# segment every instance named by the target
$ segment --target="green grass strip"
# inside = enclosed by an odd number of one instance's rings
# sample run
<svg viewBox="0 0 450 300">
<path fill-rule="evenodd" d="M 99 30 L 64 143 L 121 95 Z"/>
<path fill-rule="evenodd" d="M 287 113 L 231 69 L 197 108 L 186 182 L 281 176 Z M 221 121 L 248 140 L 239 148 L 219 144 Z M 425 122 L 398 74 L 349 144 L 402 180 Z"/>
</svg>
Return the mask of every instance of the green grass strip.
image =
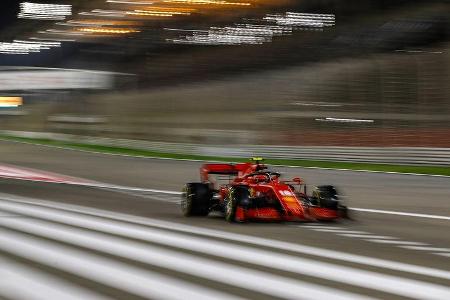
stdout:
<svg viewBox="0 0 450 300">
<path fill-rule="evenodd" d="M 28 138 L 4 135 L 0 135 L 0 139 L 14 141 L 53 146 L 97 152 L 113 154 L 121 154 L 133 156 L 139 156 L 153 158 L 162 158 L 209 161 L 238 162 L 248 162 L 249 158 L 222 157 L 184 154 L 168 153 L 122 147 L 117 147 L 97 145 L 69 142 L 48 139 Z M 341 162 L 313 160 L 291 159 L 270 159 L 265 159 L 265 163 L 273 165 L 326 168 L 331 169 L 363 170 L 385 172 L 410 173 L 418 174 L 439 175 L 450 176 L 450 167 L 432 166 L 422 166 L 400 165 L 385 164 L 365 163 Z"/>
</svg>

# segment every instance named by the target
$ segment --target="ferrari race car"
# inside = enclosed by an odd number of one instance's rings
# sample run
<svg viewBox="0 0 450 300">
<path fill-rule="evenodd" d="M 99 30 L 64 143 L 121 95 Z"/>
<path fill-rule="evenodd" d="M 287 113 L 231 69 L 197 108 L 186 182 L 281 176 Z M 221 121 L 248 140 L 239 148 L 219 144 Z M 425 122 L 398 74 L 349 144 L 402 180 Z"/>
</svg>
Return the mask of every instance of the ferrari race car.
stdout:
<svg viewBox="0 0 450 300">
<path fill-rule="evenodd" d="M 280 173 L 269 170 L 267 166 L 262 163 L 262 159 L 255 159 L 248 163 L 226 164 L 228 163 L 204 164 L 200 169 L 201 182 L 187 183 L 182 192 L 181 209 L 185 216 L 206 216 L 213 211 L 222 212 L 228 222 L 242 222 L 254 220 L 271 221 L 330 221 L 345 217 L 347 213 L 347 208 L 341 204 L 335 188 L 330 185 L 323 185 L 315 187 L 312 191 L 311 195 L 307 195 L 306 186 L 301 178 L 297 177 L 290 180 L 282 180 Z"/>
</svg>

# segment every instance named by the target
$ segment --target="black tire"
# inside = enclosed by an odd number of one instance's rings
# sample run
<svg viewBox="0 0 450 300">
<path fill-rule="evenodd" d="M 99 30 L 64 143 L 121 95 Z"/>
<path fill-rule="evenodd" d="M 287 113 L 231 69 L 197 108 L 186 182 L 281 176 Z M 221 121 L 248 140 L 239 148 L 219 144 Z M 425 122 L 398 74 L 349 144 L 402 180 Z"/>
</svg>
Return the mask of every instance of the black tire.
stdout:
<svg viewBox="0 0 450 300">
<path fill-rule="evenodd" d="M 209 214 L 212 196 L 212 192 L 207 184 L 199 183 L 187 183 L 183 189 L 182 197 L 181 202 L 181 209 L 184 216 L 205 216 Z"/>
<path fill-rule="evenodd" d="M 313 192 L 313 199 L 318 201 L 319 206 L 326 208 L 335 209 L 336 209 L 337 211 L 339 202 L 338 199 L 337 192 L 334 186 L 330 185 L 320 185 L 322 186 L 317 186 Z"/>
<path fill-rule="evenodd" d="M 247 187 L 245 186 L 235 186 L 230 189 L 230 190 L 225 208 L 225 217 L 226 221 L 231 222 L 235 222 L 236 220 L 236 210 L 238 205 L 240 204 L 247 203 L 249 198 L 249 191 Z"/>
<path fill-rule="evenodd" d="M 338 208 L 338 213 L 341 218 L 346 219 L 352 220 L 351 215 L 350 217 L 349 211 L 347 207 L 342 205 L 339 205 Z"/>
<path fill-rule="evenodd" d="M 325 197 L 330 197 L 328 198 L 337 197 L 337 191 L 335 187 L 331 185 L 321 185 L 316 187 L 316 190 L 319 190 L 321 194 Z"/>
</svg>

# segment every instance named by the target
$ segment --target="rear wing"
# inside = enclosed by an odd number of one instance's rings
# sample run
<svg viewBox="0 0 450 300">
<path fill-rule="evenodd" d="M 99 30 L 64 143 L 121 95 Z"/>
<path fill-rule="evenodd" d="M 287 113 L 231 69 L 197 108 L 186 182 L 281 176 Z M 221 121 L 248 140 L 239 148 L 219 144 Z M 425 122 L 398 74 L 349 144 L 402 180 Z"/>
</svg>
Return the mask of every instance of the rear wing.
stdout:
<svg viewBox="0 0 450 300">
<path fill-rule="evenodd" d="M 255 159 L 255 163 L 239 163 L 235 164 L 225 163 L 205 164 L 204 163 L 200 169 L 200 173 L 201 181 L 205 182 L 209 181 L 209 174 L 215 174 L 233 176 L 242 177 L 248 174 L 258 171 L 262 170 L 267 169 L 266 165 L 260 163 L 261 160 Z"/>
<path fill-rule="evenodd" d="M 227 175 L 232 176 L 237 176 L 240 170 L 235 166 L 237 165 L 222 163 L 224 164 L 204 164 L 200 169 L 200 173 L 201 181 L 204 182 L 209 181 L 208 177 L 211 174 Z"/>
</svg>

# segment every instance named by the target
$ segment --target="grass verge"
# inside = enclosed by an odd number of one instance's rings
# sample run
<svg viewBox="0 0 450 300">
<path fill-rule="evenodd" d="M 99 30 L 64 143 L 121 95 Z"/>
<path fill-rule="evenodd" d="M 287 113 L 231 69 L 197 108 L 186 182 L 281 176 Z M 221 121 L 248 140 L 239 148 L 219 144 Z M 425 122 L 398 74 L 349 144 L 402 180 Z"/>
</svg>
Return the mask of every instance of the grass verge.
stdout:
<svg viewBox="0 0 450 300">
<path fill-rule="evenodd" d="M 189 160 L 213 161 L 234 162 L 247 162 L 248 158 L 238 158 L 211 156 L 180 154 L 159 152 L 121 147 L 104 146 L 61 141 L 46 139 L 28 138 L 4 135 L 0 135 L 0 139 L 20 142 L 24 142 L 43 145 L 60 147 L 105 153 L 114 154 L 121 154 L 133 156 L 139 156 L 157 158 L 182 159 Z M 324 168 L 333 169 L 364 170 L 386 172 L 408 173 L 434 175 L 441 175 L 450 176 L 450 168 L 437 166 L 419 166 L 401 165 L 362 163 L 326 161 L 294 159 L 266 159 L 265 163 L 275 165 Z"/>
</svg>

